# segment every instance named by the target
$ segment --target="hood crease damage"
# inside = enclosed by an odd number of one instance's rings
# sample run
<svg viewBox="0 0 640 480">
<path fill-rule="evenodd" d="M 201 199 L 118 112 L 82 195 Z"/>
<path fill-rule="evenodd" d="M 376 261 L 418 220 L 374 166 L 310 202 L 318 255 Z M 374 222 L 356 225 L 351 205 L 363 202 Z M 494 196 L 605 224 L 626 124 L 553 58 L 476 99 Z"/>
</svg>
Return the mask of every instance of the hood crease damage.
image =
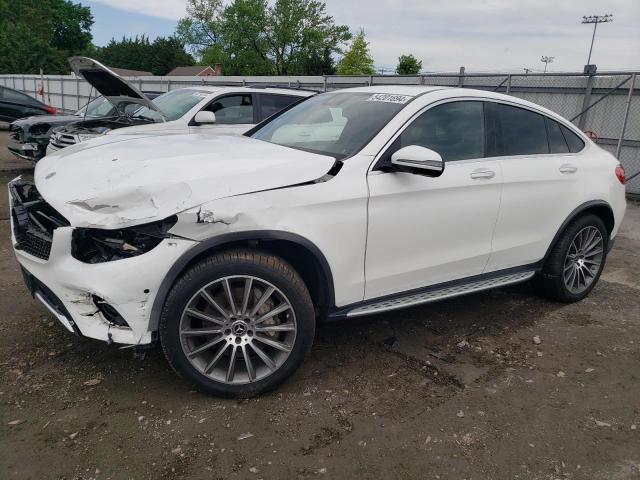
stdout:
<svg viewBox="0 0 640 480">
<path fill-rule="evenodd" d="M 48 203 L 69 221 L 73 227 L 101 228 L 124 228 L 167 217 L 199 207 L 198 221 L 202 223 L 233 223 L 238 220 L 208 213 L 202 205 L 220 199 L 324 182 L 334 177 L 343 165 L 333 157 L 298 150 L 241 136 L 211 136 L 189 134 L 163 137 L 143 137 L 127 142 L 126 149 L 107 138 L 96 139 L 92 142 L 92 148 L 86 152 L 81 144 L 44 158 L 36 166 L 35 179 L 38 190 Z M 75 192 L 75 197 L 69 198 L 69 192 Z"/>
</svg>

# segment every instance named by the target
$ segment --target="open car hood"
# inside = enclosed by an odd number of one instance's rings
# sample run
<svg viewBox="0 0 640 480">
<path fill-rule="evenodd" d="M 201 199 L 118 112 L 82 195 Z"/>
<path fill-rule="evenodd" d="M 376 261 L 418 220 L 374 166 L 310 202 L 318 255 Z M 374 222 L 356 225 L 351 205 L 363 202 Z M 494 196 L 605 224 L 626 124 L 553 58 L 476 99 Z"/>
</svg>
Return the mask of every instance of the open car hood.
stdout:
<svg viewBox="0 0 640 480">
<path fill-rule="evenodd" d="M 69 63 L 71 67 L 76 74 L 84 79 L 91 85 L 102 95 L 111 101 L 115 104 L 124 99 L 147 107 L 157 112 L 166 119 L 166 115 L 138 89 L 126 80 L 99 62 L 90 58 L 77 56 L 69 58 Z"/>
<path fill-rule="evenodd" d="M 183 134 L 162 136 L 104 136 L 63 149 L 52 155 L 48 155 L 37 163 L 34 176 L 37 189 L 44 199 L 75 227 L 121 228 L 159 220 L 217 199 L 260 191 L 293 186 L 319 179 L 329 172 L 335 163 L 333 157 L 302 151 L 242 136 L 228 135 Z"/>
</svg>

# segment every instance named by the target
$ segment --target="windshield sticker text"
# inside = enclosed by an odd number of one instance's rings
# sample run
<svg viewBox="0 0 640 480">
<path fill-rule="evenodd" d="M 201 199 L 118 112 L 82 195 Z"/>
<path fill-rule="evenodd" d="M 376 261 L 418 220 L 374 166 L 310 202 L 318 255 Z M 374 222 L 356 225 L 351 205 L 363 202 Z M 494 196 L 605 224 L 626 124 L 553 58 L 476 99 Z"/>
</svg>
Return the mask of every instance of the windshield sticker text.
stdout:
<svg viewBox="0 0 640 480">
<path fill-rule="evenodd" d="M 366 100 L 369 101 L 382 102 L 393 103 L 404 104 L 409 101 L 412 97 L 407 95 L 389 94 L 384 94 L 378 93 L 380 94 L 374 94 Z"/>
</svg>

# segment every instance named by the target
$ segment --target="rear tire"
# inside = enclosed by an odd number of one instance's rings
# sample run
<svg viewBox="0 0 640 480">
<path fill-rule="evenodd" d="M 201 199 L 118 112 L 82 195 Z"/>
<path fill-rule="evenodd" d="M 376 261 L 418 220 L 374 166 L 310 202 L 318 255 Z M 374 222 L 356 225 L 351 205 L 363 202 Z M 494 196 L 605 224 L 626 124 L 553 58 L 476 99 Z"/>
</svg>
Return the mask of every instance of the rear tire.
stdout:
<svg viewBox="0 0 640 480">
<path fill-rule="evenodd" d="M 283 259 L 269 254 L 250 250 L 233 250 L 215 254 L 200 261 L 186 271 L 175 284 L 168 296 L 161 315 L 159 333 L 163 351 L 174 370 L 204 392 L 225 397 L 249 397 L 275 388 L 298 369 L 312 344 L 315 331 L 315 313 L 309 293 L 300 275 Z"/>
<path fill-rule="evenodd" d="M 544 296 L 565 303 L 573 303 L 581 300 L 589 294 L 596 284 L 605 265 L 609 236 L 604 222 L 598 217 L 592 214 L 586 214 L 572 221 L 562 233 L 552 248 L 541 272 L 534 277 L 533 284 L 536 290 Z"/>
</svg>

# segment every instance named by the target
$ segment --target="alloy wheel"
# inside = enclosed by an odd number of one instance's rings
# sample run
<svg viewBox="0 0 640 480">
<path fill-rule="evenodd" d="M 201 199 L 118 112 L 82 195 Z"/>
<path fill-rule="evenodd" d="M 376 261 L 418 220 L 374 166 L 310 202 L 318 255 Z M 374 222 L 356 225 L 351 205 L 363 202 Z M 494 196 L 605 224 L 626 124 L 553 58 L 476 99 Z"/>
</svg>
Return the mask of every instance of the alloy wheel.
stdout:
<svg viewBox="0 0 640 480">
<path fill-rule="evenodd" d="M 180 320 L 179 333 L 181 346 L 188 361 L 201 373 L 213 380 L 227 384 L 246 384 L 264 379 L 280 368 L 289 356 L 295 343 L 297 328 L 295 313 L 290 301 L 276 286 L 262 279 L 252 276 L 228 276 L 213 281 L 196 292 L 187 303 Z"/>
<path fill-rule="evenodd" d="M 574 237 L 570 245 L 565 258 L 563 273 L 563 278 L 565 286 L 572 294 L 580 294 L 587 290 L 596 278 L 602 264 L 604 253 L 604 244 L 603 237 L 599 229 L 593 226 L 587 226 L 579 231 Z"/>
</svg>

